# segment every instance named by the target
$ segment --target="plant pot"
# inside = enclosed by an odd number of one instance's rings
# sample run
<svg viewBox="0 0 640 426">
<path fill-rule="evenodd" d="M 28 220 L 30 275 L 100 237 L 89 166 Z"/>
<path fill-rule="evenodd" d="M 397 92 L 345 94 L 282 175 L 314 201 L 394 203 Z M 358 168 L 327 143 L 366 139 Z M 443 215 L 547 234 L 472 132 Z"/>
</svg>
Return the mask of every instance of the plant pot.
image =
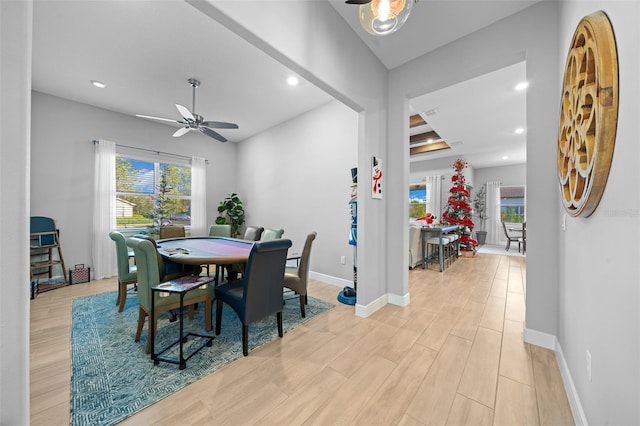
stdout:
<svg viewBox="0 0 640 426">
<path fill-rule="evenodd" d="M 476 231 L 476 239 L 478 243 L 478 245 L 484 245 L 486 241 L 487 231 Z"/>
<path fill-rule="evenodd" d="M 463 250 L 465 251 L 461 251 L 461 257 L 464 258 L 472 258 L 475 256 L 476 252 L 472 250 Z"/>
</svg>

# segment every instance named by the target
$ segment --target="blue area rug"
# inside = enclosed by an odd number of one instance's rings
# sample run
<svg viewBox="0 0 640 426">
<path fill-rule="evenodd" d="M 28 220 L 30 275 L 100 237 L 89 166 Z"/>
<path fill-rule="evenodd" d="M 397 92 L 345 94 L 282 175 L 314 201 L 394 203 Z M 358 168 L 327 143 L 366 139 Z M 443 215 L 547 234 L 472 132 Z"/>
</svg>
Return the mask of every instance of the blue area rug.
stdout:
<svg viewBox="0 0 640 426">
<path fill-rule="evenodd" d="M 72 366 L 71 389 L 71 425 L 112 425 L 122 420 L 236 359 L 242 357 L 241 324 L 232 309 L 225 305 L 223 311 L 221 334 L 215 338 L 211 347 L 206 347 L 189 359 L 185 370 L 179 370 L 178 365 L 162 362 L 155 366 L 145 350 L 147 339 L 147 325 L 139 342 L 133 342 L 137 326 L 138 306 L 136 293 L 128 293 L 124 311 L 119 314 L 115 305 L 116 291 L 74 299 L 72 307 Z M 297 299 L 286 302 L 283 313 L 284 331 L 288 331 L 319 314 L 330 309 L 334 306 L 309 296 L 305 319 L 301 318 Z M 278 337 L 275 315 L 249 326 L 249 350 L 254 349 Z M 156 350 L 163 348 L 176 341 L 179 333 L 178 322 L 170 322 L 168 313 L 163 313 L 158 320 L 158 330 L 156 340 Z M 193 321 L 189 320 L 186 310 L 184 316 L 185 332 L 190 331 L 204 335 L 204 308 L 200 305 Z M 190 345 L 198 346 L 203 342 L 197 338 L 189 338 L 185 346 L 185 355 L 190 354 Z M 215 302 L 212 318 L 215 324 Z"/>
</svg>

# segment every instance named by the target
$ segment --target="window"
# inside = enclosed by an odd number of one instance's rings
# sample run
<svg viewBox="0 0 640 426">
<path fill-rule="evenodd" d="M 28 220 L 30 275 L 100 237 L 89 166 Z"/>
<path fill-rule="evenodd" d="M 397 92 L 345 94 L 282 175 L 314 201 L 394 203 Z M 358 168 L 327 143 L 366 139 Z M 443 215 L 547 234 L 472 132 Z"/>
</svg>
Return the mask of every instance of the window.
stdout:
<svg viewBox="0 0 640 426">
<path fill-rule="evenodd" d="M 174 164 L 148 161 L 122 156 L 116 156 L 116 198 L 115 203 L 117 228 L 135 228 L 171 225 L 182 225 L 189 226 L 191 222 L 191 167 Z"/>
<path fill-rule="evenodd" d="M 512 223 L 521 223 L 525 221 L 525 186 L 502 186 L 500 189 L 500 211 L 501 221 Z"/>
<path fill-rule="evenodd" d="M 409 195 L 409 215 L 410 219 L 416 219 L 422 217 L 426 214 L 427 210 L 426 209 L 428 202 L 426 186 L 425 184 L 415 184 L 410 186 Z"/>
</svg>

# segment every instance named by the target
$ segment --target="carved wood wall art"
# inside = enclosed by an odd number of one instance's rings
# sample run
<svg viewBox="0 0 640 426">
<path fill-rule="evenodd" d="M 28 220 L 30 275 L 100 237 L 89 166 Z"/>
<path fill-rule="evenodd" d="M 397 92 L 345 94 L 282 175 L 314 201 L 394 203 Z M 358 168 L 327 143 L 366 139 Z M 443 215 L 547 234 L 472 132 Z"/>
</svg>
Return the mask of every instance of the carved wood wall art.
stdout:
<svg viewBox="0 0 640 426">
<path fill-rule="evenodd" d="M 604 12 L 599 11 L 583 18 L 576 28 L 568 53 L 565 67 L 562 91 L 558 144 L 557 170 L 563 203 L 566 210 L 570 215 L 588 217 L 594 212 L 603 194 L 609 174 L 615 143 L 618 109 L 618 64 L 615 38 L 610 21 Z"/>
</svg>

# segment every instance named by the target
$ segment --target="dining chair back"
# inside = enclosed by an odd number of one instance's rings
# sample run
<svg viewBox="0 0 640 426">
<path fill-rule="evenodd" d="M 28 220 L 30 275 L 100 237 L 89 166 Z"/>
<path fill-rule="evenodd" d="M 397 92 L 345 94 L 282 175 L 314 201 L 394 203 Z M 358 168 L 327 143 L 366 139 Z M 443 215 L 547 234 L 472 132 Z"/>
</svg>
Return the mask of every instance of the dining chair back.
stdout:
<svg viewBox="0 0 640 426">
<path fill-rule="evenodd" d="M 242 239 L 250 241 L 259 241 L 264 230 L 264 228 L 263 227 L 253 226 L 247 226 L 246 228 Z"/>
<path fill-rule="evenodd" d="M 211 224 L 209 230 L 209 236 L 227 237 L 231 237 L 231 225 L 229 224 Z"/>
<path fill-rule="evenodd" d="M 284 233 L 284 229 L 274 228 L 265 228 L 260 238 L 261 241 L 267 241 L 275 239 L 280 239 Z"/>
<path fill-rule="evenodd" d="M 125 241 L 127 246 L 132 248 L 134 252 L 137 266 L 138 284 L 138 295 L 139 307 L 138 326 L 135 338 L 136 342 L 140 340 L 146 317 L 151 314 L 151 298 L 154 297 L 155 319 L 154 324 L 149 324 L 146 352 L 149 353 L 151 349 L 150 344 L 152 334 L 156 332 L 158 315 L 163 312 L 180 308 L 180 296 L 174 293 L 166 297 L 159 297 L 158 293 L 153 294 L 151 288 L 169 280 L 162 278 L 161 270 L 158 264 L 158 251 L 152 242 L 145 238 L 139 238 L 134 236 Z M 203 301 L 205 309 L 205 329 L 210 332 L 212 319 L 212 293 L 211 286 L 203 289 L 194 289 L 184 295 L 184 306 L 190 306 L 189 316 L 193 320 L 193 307 Z"/>
<path fill-rule="evenodd" d="M 159 227 L 159 239 L 176 238 L 186 237 L 186 234 L 184 226 L 167 226 L 165 227 Z"/>
<path fill-rule="evenodd" d="M 315 231 L 308 234 L 303 249 L 299 262 L 297 267 L 285 267 L 284 286 L 299 295 L 301 316 L 306 317 L 305 306 L 307 303 L 307 294 L 309 267 L 309 261 L 312 244 L 318 234 Z"/>
<path fill-rule="evenodd" d="M 116 303 L 119 307 L 118 311 L 122 313 L 125 303 L 128 289 L 128 285 L 137 284 L 137 265 L 130 265 L 130 258 L 128 249 L 126 244 L 126 240 L 123 234 L 117 231 L 113 231 L 109 233 L 110 238 L 115 242 L 117 260 L 118 282 L 118 290 Z"/>
<path fill-rule="evenodd" d="M 253 246 L 249 255 L 244 275 L 241 279 L 225 283 L 215 287 L 214 292 L 216 300 L 216 335 L 220 335 L 223 304 L 227 304 L 234 310 L 242 324 L 242 335 L 243 355 L 248 356 L 248 337 L 249 325 L 270 315 L 276 314 L 278 333 L 283 338 L 283 325 L 282 321 L 284 273 L 288 249 L 293 245 L 289 239 L 277 239 L 272 241 L 256 242 Z"/>
</svg>

